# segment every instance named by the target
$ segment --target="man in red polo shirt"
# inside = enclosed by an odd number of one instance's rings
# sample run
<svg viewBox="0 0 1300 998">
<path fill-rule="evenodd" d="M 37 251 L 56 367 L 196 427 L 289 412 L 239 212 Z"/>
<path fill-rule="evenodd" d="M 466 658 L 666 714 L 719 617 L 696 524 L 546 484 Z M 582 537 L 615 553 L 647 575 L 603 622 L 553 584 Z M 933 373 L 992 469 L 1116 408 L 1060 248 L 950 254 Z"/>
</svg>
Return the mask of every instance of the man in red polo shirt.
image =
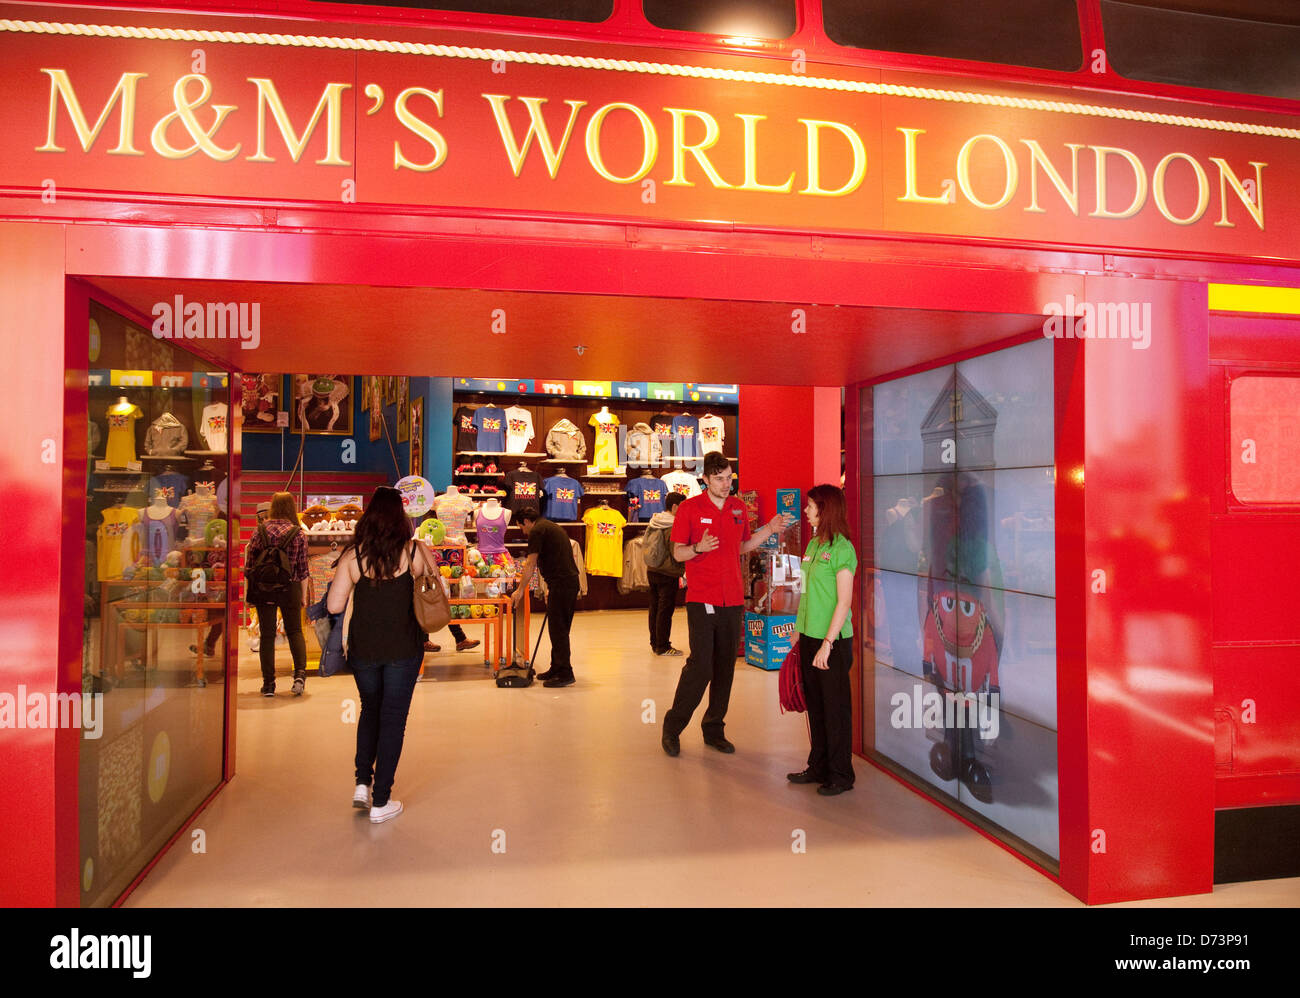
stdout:
<svg viewBox="0 0 1300 998">
<path fill-rule="evenodd" d="M 725 753 L 735 752 L 735 746 L 723 736 L 725 714 L 728 707 L 742 625 L 743 591 L 740 556 L 759 546 L 766 538 L 794 521 L 787 515 L 779 514 L 751 537 L 744 504 L 731 494 L 732 472 L 726 457 L 714 451 L 704 457 L 704 492 L 679 504 L 671 534 L 675 558 L 686 565 L 687 596 L 686 601 L 690 654 L 679 680 L 673 704 L 664 719 L 662 747 L 669 756 L 679 755 L 679 738 L 708 686 L 710 699 L 702 722 L 705 743 Z"/>
</svg>

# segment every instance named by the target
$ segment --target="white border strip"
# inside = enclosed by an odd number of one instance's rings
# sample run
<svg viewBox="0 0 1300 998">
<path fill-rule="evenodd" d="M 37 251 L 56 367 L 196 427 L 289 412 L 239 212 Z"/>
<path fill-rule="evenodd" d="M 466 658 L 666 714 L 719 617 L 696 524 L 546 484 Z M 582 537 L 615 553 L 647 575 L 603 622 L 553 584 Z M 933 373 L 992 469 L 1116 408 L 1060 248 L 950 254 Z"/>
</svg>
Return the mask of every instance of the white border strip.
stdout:
<svg viewBox="0 0 1300 998">
<path fill-rule="evenodd" d="M 0 33 L 82 36 L 371 51 L 445 58 L 496 61 L 763 84 L 1043 111 L 1061 114 L 1127 120 L 1207 130 L 1300 139 L 1300 129 L 1154 112 L 1100 105 L 837 79 L 616 59 L 363 38 L 177 28 L 160 28 L 0 19 Z"/>
</svg>

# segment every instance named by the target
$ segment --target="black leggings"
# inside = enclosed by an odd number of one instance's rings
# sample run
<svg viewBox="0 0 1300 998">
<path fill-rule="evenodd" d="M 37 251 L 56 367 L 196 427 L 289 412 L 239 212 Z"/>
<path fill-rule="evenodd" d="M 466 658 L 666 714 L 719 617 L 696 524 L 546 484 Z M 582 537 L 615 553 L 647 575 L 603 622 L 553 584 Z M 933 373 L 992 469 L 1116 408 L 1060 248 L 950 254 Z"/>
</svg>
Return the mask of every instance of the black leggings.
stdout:
<svg viewBox="0 0 1300 998">
<path fill-rule="evenodd" d="M 306 673 L 306 647 L 301 625 L 301 616 L 303 604 L 302 584 L 296 581 L 278 602 L 270 603 L 259 603 L 254 606 L 257 615 L 259 630 L 259 659 L 264 682 L 273 682 L 275 678 L 274 662 L 276 629 L 276 609 L 280 611 L 289 645 L 295 674 Z"/>
</svg>

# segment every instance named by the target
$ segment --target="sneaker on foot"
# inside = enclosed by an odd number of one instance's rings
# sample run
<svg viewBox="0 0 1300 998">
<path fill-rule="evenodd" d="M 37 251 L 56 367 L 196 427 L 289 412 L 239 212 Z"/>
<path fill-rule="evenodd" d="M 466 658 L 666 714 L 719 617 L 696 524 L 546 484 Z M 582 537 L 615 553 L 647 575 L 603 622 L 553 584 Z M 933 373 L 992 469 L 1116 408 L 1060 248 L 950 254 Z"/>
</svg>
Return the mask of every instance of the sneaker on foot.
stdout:
<svg viewBox="0 0 1300 998">
<path fill-rule="evenodd" d="M 270 681 L 268 682 L 264 682 L 261 688 L 261 695 L 264 697 L 274 697 L 276 687 L 274 681 Z"/>
<path fill-rule="evenodd" d="M 293 696 L 301 696 L 305 689 L 305 679 L 301 677 L 294 677 L 291 691 Z"/>
<path fill-rule="evenodd" d="M 372 823 L 380 823 L 392 819 L 401 813 L 403 809 L 401 802 L 394 800 L 390 800 L 389 803 L 381 807 L 376 807 L 372 805 L 370 808 L 369 819 Z"/>
<path fill-rule="evenodd" d="M 357 784 L 354 793 L 352 800 L 352 806 L 357 809 L 368 809 L 371 807 L 370 796 L 370 787 L 365 784 Z"/>
<path fill-rule="evenodd" d="M 662 655 L 670 657 L 679 657 L 684 654 L 682 651 L 670 645 L 667 650 L 662 653 Z"/>
</svg>

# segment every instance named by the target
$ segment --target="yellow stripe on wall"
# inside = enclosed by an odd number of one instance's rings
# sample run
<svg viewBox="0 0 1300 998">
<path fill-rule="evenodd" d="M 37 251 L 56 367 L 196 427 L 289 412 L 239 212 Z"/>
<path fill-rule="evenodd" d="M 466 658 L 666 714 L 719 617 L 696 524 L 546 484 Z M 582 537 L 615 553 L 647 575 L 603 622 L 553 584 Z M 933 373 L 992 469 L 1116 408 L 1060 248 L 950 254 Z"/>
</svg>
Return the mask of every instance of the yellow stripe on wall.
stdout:
<svg viewBox="0 0 1300 998">
<path fill-rule="evenodd" d="M 1214 311 L 1292 315 L 1300 315 L 1300 288 L 1272 287 L 1249 285 L 1235 285 L 1210 283 L 1208 309 Z"/>
</svg>

